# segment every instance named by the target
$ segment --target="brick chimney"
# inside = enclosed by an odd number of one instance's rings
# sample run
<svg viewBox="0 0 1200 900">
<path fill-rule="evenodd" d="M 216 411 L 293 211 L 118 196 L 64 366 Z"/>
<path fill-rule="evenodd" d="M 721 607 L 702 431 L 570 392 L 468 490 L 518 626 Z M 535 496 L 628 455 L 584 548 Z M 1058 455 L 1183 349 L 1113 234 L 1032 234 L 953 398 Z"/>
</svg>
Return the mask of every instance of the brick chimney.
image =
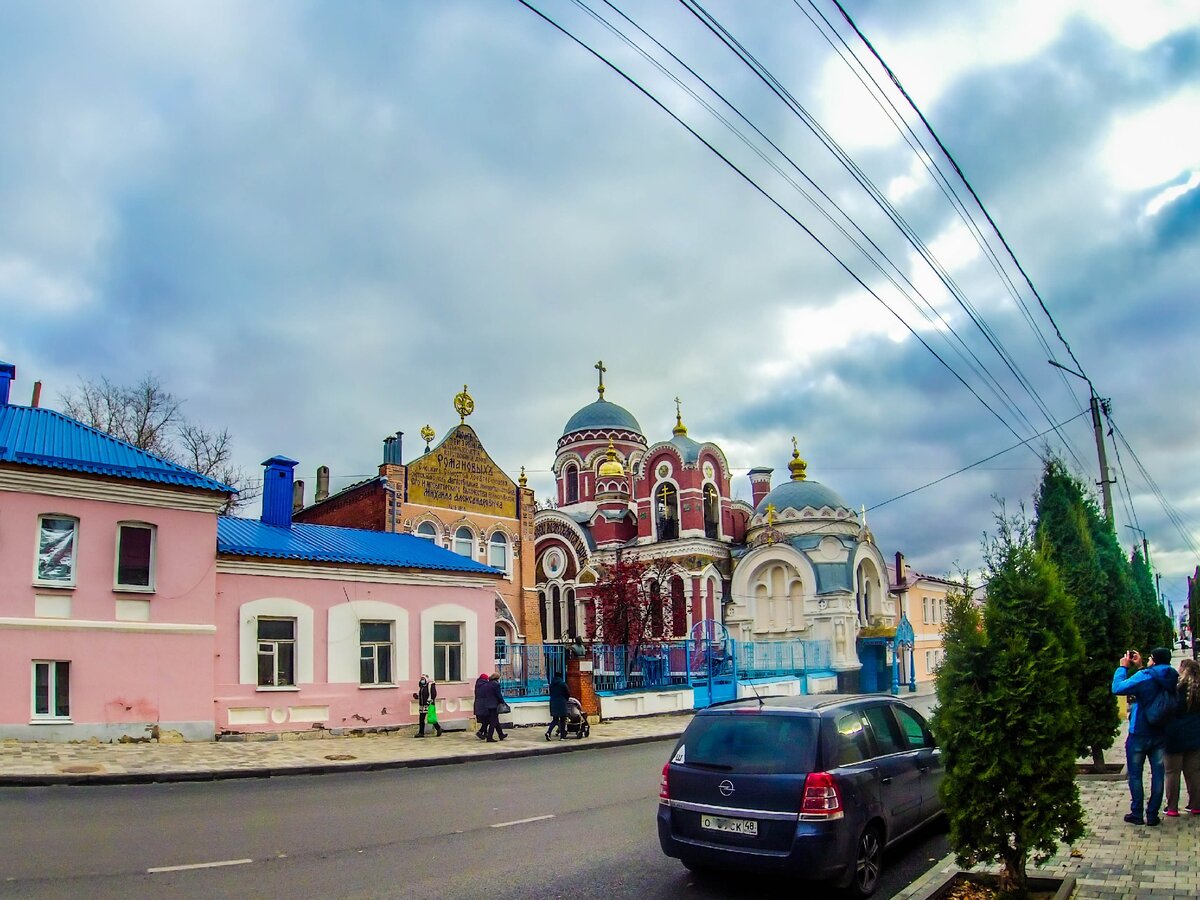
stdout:
<svg viewBox="0 0 1200 900">
<path fill-rule="evenodd" d="M 10 388 L 12 381 L 15 380 L 15 366 L 5 362 L 0 362 L 0 405 L 8 405 Z"/>
<path fill-rule="evenodd" d="M 305 484 L 303 480 L 296 479 L 293 485 L 293 501 L 292 506 L 293 514 L 301 510 L 304 506 Z"/>
<path fill-rule="evenodd" d="M 328 498 L 329 494 L 329 478 L 330 472 L 328 466 L 321 466 L 317 468 L 316 479 L 316 484 L 314 502 L 318 503 Z"/>
<path fill-rule="evenodd" d="M 262 497 L 262 510 L 261 521 L 266 524 L 282 527 L 290 527 L 292 523 L 294 488 L 293 490 L 294 468 L 298 462 L 282 456 L 275 456 L 261 463 L 265 467 Z"/>
<path fill-rule="evenodd" d="M 771 489 L 771 477 L 773 469 L 766 467 L 756 467 L 751 469 L 748 474 L 752 489 L 752 505 L 757 508 L 758 504 L 767 496 Z"/>
</svg>

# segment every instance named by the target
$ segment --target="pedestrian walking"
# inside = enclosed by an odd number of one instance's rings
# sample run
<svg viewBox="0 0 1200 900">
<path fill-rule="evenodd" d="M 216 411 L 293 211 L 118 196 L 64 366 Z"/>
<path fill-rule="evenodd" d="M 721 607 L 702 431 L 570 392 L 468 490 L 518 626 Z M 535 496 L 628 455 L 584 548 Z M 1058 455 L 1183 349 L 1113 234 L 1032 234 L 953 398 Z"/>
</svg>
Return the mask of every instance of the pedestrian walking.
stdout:
<svg viewBox="0 0 1200 900">
<path fill-rule="evenodd" d="M 567 733 L 567 718 L 569 714 L 569 690 L 560 673 L 556 672 L 549 686 L 549 709 L 551 720 L 546 732 L 546 740 L 550 740 L 553 731 L 557 728 L 557 733 L 560 740 L 566 739 Z"/>
<path fill-rule="evenodd" d="M 473 713 L 477 723 L 476 738 L 485 741 L 487 724 L 487 711 L 485 703 L 485 696 L 490 680 L 488 673 L 481 673 L 474 685 L 474 698 Z"/>
<path fill-rule="evenodd" d="M 1179 669 L 1180 675 L 1177 688 L 1178 708 L 1176 716 L 1166 727 L 1165 742 L 1165 815 L 1172 817 L 1179 816 L 1178 804 L 1182 777 L 1188 792 L 1187 813 L 1200 816 L 1200 663 L 1193 659 L 1181 660 Z"/>
<path fill-rule="evenodd" d="M 436 736 L 441 737 L 444 731 L 437 720 L 436 706 L 437 690 L 436 683 L 429 679 L 426 674 L 421 674 L 418 684 L 418 691 L 413 693 L 413 698 L 418 701 L 419 723 L 416 737 L 421 738 L 425 737 L 425 727 L 428 722 L 435 730 Z"/>
<path fill-rule="evenodd" d="M 1140 664 L 1142 658 L 1136 650 L 1129 650 L 1121 659 L 1113 678 L 1112 687 L 1113 694 L 1129 696 L 1135 700 L 1131 713 L 1126 748 L 1128 782 L 1131 799 L 1131 812 L 1124 817 L 1124 821 L 1131 824 L 1158 826 L 1161 822 L 1159 815 L 1165 788 L 1165 723 L 1151 723 L 1145 711 L 1161 690 L 1175 692 L 1178 674 L 1170 665 L 1171 653 L 1170 648 L 1160 647 L 1151 651 L 1151 666 L 1129 674 L 1129 669 Z M 1145 798 L 1143 773 L 1147 760 L 1150 766 L 1151 784 L 1149 800 Z"/>
<path fill-rule="evenodd" d="M 488 742 L 504 741 L 507 736 L 501 726 L 499 717 L 502 708 L 508 710 L 502 692 L 498 673 L 492 673 L 484 690 L 483 703 L 486 716 L 485 739 Z"/>
</svg>

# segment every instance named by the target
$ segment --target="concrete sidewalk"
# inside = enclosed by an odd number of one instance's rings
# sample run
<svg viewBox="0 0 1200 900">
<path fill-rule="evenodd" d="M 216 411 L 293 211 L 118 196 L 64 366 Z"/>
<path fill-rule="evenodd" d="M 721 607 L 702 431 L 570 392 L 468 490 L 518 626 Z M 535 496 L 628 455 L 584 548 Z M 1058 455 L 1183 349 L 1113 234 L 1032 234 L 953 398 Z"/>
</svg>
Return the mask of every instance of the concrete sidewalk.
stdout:
<svg viewBox="0 0 1200 900">
<path fill-rule="evenodd" d="M 485 758 L 511 758 L 671 739 L 681 734 L 691 718 L 690 714 L 618 720 L 592 725 L 589 738 L 546 741 L 544 727 L 509 728 L 507 740 L 491 744 L 477 740 L 472 731 L 447 732 L 441 737 L 415 738 L 415 726 L 391 733 L 316 739 L 237 742 L 156 743 L 55 743 L 0 741 L 0 786 L 115 784 L 208 780 L 374 770 L 451 764 Z"/>
</svg>

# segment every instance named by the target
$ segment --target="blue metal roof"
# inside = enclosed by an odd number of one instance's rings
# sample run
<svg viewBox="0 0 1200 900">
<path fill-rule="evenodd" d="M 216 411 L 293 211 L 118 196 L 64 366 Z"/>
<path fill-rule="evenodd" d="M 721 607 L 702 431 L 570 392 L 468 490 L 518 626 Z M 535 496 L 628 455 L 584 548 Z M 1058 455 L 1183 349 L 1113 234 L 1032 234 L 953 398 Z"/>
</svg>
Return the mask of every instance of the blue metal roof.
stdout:
<svg viewBox="0 0 1200 900">
<path fill-rule="evenodd" d="M 836 509 L 851 509 L 835 491 L 817 482 L 807 480 L 801 481 L 787 481 L 772 490 L 756 505 L 756 514 L 765 514 L 768 506 L 773 504 L 777 513 L 789 508 L 799 510 L 810 507 L 818 510 L 825 507 Z"/>
<path fill-rule="evenodd" d="M 109 476 L 235 494 L 235 488 L 166 460 L 51 409 L 0 404 L 0 462 L 5 462 Z"/>
<path fill-rule="evenodd" d="M 563 430 L 563 436 L 577 431 L 599 429 L 620 429 L 642 434 L 641 428 L 635 417 L 621 406 L 603 399 L 599 399 L 577 411 L 569 420 Z"/>
<path fill-rule="evenodd" d="M 413 569 L 466 572 L 475 574 L 502 575 L 500 571 L 440 547 L 428 540 L 410 534 L 392 533 L 294 522 L 290 527 L 269 525 L 257 520 L 221 515 L 218 519 L 218 553 L 223 554 L 319 562 L 361 564 Z"/>
</svg>

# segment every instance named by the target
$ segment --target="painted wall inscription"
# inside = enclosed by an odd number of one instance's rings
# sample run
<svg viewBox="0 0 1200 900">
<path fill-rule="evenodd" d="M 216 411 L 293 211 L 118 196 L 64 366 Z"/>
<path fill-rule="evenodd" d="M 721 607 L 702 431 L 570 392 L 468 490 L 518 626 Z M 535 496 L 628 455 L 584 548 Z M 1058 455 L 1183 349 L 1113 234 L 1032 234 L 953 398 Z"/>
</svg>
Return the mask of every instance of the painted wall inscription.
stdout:
<svg viewBox="0 0 1200 900">
<path fill-rule="evenodd" d="M 489 457 L 471 426 L 460 425 L 438 447 L 408 465 L 408 503 L 473 512 L 509 518 L 516 518 L 516 485 Z"/>
</svg>

